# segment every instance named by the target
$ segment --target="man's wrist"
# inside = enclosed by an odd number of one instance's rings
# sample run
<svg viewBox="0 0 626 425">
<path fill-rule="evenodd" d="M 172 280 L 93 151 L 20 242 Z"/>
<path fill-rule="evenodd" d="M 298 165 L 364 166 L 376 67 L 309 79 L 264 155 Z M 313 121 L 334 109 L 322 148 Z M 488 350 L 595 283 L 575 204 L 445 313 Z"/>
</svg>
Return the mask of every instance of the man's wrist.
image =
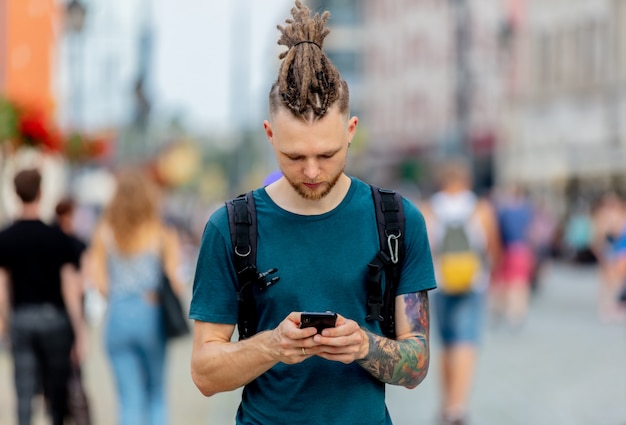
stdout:
<svg viewBox="0 0 626 425">
<path fill-rule="evenodd" d="M 366 360 L 368 355 L 370 351 L 370 347 L 372 344 L 372 339 L 374 338 L 374 334 L 360 327 L 360 329 L 362 336 L 362 340 L 357 357 L 357 361 L 362 361 Z"/>
<path fill-rule="evenodd" d="M 273 330 L 266 331 L 260 332 L 241 342 L 255 344 L 257 349 L 256 351 L 262 353 L 268 360 L 273 361 L 279 361 L 276 357 L 272 342 L 274 339 Z"/>
</svg>

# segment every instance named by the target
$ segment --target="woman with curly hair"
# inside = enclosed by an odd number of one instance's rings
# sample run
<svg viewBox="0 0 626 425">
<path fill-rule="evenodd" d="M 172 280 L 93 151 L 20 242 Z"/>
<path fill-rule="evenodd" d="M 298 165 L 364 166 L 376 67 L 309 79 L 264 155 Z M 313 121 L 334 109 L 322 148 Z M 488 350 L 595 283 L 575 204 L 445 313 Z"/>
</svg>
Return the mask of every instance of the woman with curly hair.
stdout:
<svg viewBox="0 0 626 425">
<path fill-rule="evenodd" d="M 158 190 L 145 174 L 136 170 L 125 170 L 118 175 L 116 191 L 94 233 L 91 245 L 92 257 L 92 278 L 100 291 L 108 300 L 104 337 L 106 350 L 114 373 L 118 399 L 118 424 L 123 425 L 166 425 L 168 416 L 165 389 L 165 367 L 166 341 L 157 291 L 161 281 L 161 270 L 165 271 L 175 291 L 180 295 L 184 287 L 176 275 L 179 264 L 179 241 L 176 233 L 165 224 L 160 216 Z"/>
</svg>

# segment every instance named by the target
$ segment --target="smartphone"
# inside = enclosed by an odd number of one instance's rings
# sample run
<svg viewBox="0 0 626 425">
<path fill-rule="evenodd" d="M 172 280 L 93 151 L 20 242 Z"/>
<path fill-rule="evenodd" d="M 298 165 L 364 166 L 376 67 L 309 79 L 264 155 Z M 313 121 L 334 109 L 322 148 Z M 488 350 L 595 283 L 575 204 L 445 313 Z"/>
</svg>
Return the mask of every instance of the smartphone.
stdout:
<svg viewBox="0 0 626 425">
<path fill-rule="evenodd" d="M 334 327 L 336 323 L 337 315 L 335 312 L 328 311 L 324 312 L 301 312 L 301 319 L 300 328 L 312 327 L 316 328 L 318 333 L 321 333 L 323 329 L 327 328 Z"/>
</svg>

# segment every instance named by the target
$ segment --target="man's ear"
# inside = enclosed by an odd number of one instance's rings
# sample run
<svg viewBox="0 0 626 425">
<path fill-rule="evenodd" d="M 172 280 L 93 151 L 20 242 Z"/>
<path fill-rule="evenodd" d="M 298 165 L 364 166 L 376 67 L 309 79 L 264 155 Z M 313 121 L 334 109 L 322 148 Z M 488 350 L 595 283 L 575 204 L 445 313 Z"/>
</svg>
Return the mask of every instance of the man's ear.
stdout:
<svg viewBox="0 0 626 425">
<path fill-rule="evenodd" d="M 347 132 L 348 130 L 349 140 L 349 144 L 356 133 L 356 129 L 358 124 L 358 117 L 354 116 L 348 121 Z"/>
<path fill-rule="evenodd" d="M 263 124 L 267 139 L 271 142 L 272 142 L 273 136 L 273 131 L 271 127 L 271 123 L 269 121 L 265 120 Z"/>
</svg>

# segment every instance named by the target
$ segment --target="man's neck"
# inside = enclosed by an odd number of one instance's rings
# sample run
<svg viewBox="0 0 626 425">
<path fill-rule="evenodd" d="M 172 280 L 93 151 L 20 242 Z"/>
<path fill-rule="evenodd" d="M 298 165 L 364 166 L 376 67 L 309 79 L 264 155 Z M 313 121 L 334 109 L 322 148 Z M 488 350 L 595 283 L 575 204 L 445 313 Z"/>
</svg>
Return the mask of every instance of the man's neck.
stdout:
<svg viewBox="0 0 626 425">
<path fill-rule="evenodd" d="M 31 203 L 27 203 L 23 204 L 22 211 L 20 218 L 26 220 L 35 220 L 40 219 L 39 210 L 39 202 L 33 202 Z"/>
</svg>

